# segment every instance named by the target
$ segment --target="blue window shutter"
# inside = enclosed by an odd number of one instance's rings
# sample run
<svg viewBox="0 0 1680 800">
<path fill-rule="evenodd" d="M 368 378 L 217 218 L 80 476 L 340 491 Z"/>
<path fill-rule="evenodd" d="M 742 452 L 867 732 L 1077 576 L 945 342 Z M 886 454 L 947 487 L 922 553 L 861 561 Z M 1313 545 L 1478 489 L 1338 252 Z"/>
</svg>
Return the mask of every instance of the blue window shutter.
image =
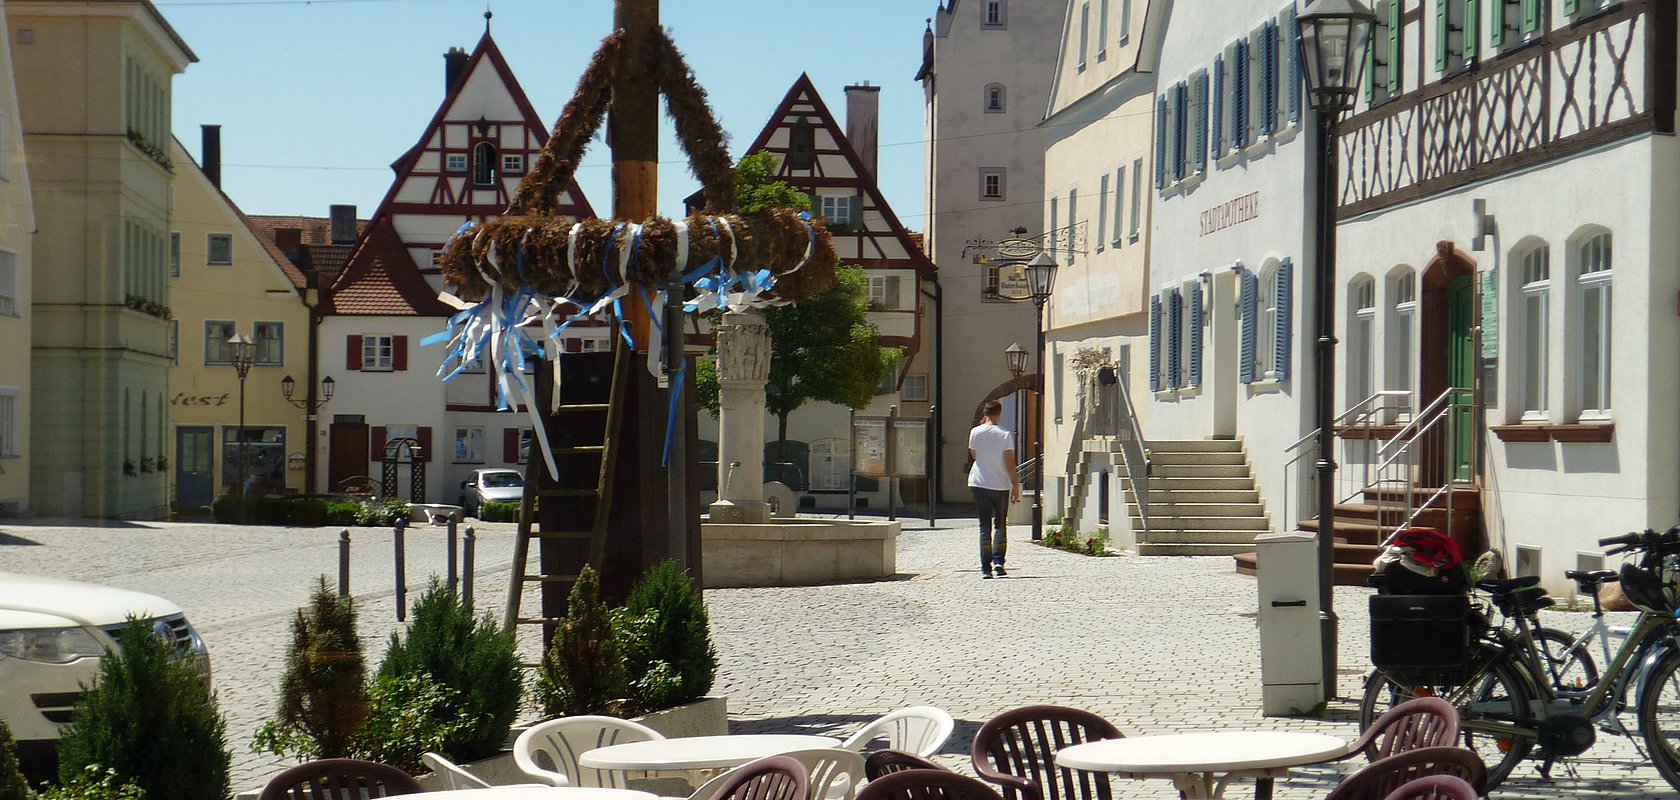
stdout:
<svg viewBox="0 0 1680 800">
<path fill-rule="evenodd" d="M 1185 176 L 1186 160 L 1187 116 L 1187 87 L 1183 82 L 1173 87 L 1173 106 L 1174 114 L 1172 159 L 1173 177 L 1175 181 L 1182 180 Z"/>
<path fill-rule="evenodd" d="M 1161 338 L 1161 305 L 1158 297 L 1152 297 L 1150 303 L 1149 330 L 1149 338 L 1150 344 L 1149 355 L 1150 375 L 1149 380 L 1150 390 L 1155 393 L 1161 390 L 1160 374 Z"/>
<path fill-rule="evenodd" d="M 1234 56 L 1235 63 L 1233 72 L 1234 94 L 1233 110 L 1234 114 L 1234 145 L 1240 148 L 1250 143 L 1249 132 L 1249 59 L 1248 44 L 1246 40 L 1237 40 Z"/>
<path fill-rule="evenodd" d="M 1196 76 L 1194 95 L 1195 109 L 1195 135 L 1193 149 L 1195 156 L 1195 167 L 1197 171 L 1205 171 L 1208 153 L 1209 130 L 1208 125 L 1209 96 L 1208 91 L 1208 76 L 1203 72 Z"/>
<path fill-rule="evenodd" d="M 1156 119 L 1156 137 L 1154 175 L 1154 184 L 1156 189 L 1163 189 L 1165 182 L 1167 119 L 1167 101 L 1164 95 L 1157 98 Z"/>
<path fill-rule="evenodd" d="M 1256 379 L 1256 352 L 1258 313 L 1257 302 L 1257 277 L 1251 272 L 1244 270 L 1239 275 L 1240 286 L 1239 293 L 1239 310 L 1241 319 L 1239 357 L 1239 381 L 1244 384 L 1253 383 Z"/>
<path fill-rule="evenodd" d="M 1224 152 L 1224 122 L 1223 115 L 1225 82 L 1223 53 L 1215 56 L 1213 71 L 1213 85 L 1211 99 L 1211 117 L 1212 155 L 1216 158 Z"/>
<path fill-rule="evenodd" d="M 1268 20 L 1263 24 L 1261 39 L 1262 52 L 1261 56 L 1262 66 L 1261 118 L 1258 120 L 1261 130 L 1269 134 L 1276 132 L 1278 71 L 1277 27 L 1274 21 Z"/>
<path fill-rule="evenodd" d="M 1299 40 L 1300 32 L 1297 8 L 1292 4 L 1284 11 L 1286 22 L 1284 46 L 1287 52 L 1287 72 L 1286 79 L 1288 83 L 1287 99 L 1289 123 L 1300 121 L 1302 109 L 1302 81 Z"/>
<path fill-rule="evenodd" d="M 1168 293 L 1167 324 L 1167 383 L 1169 388 L 1177 389 L 1183 385 L 1182 364 L 1182 344 L 1183 340 L 1182 313 L 1182 298 L 1179 292 L 1175 290 Z"/>
<path fill-rule="evenodd" d="M 1190 311 L 1188 383 L 1191 386 L 1200 386 L 1202 382 L 1203 340 L 1203 317 L 1204 317 L 1202 284 L 1198 282 L 1191 295 Z"/>
<path fill-rule="evenodd" d="M 1276 308 L 1275 320 L 1277 328 L 1274 338 L 1275 350 L 1273 361 L 1277 380 L 1283 381 L 1288 379 L 1290 371 L 1290 355 L 1292 351 L 1292 260 L 1285 258 L 1275 271 L 1275 285 Z"/>
</svg>

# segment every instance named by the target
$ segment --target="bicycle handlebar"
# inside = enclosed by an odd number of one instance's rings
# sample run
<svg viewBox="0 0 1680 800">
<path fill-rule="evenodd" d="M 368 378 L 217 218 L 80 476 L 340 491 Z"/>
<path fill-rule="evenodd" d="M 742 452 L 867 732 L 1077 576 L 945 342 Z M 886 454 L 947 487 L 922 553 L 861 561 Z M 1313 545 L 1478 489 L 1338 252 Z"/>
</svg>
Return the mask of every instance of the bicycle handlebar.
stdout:
<svg viewBox="0 0 1680 800">
<path fill-rule="evenodd" d="M 1643 534 L 1634 532 L 1600 539 L 1599 538 L 1598 543 L 1601 547 L 1606 547 L 1614 545 L 1631 545 L 1637 543 L 1643 538 Z"/>
</svg>

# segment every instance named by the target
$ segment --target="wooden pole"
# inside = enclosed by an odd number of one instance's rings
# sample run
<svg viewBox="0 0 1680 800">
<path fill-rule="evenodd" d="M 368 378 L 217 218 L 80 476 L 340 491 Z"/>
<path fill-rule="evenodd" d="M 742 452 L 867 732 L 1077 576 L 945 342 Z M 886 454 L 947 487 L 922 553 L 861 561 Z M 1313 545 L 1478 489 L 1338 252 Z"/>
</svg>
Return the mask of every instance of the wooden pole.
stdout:
<svg viewBox="0 0 1680 800">
<path fill-rule="evenodd" d="M 657 175 L 659 123 L 659 83 L 655 71 L 654 38 L 659 29 L 659 0 L 615 0 L 614 27 L 625 32 L 621 66 L 614 78 L 607 127 L 607 137 L 613 160 L 613 218 L 620 221 L 642 222 L 657 213 Z M 639 297 L 630 297 L 623 303 L 624 315 L 638 353 L 647 353 L 649 345 L 650 321 L 646 306 Z"/>
</svg>

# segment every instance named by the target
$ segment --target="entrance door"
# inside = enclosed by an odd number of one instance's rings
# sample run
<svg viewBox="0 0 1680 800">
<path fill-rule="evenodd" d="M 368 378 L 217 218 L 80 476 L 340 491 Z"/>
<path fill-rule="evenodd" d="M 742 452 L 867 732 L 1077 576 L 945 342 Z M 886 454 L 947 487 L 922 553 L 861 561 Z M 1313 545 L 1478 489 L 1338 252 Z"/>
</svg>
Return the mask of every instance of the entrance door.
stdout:
<svg viewBox="0 0 1680 800">
<path fill-rule="evenodd" d="M 1210 306 L 1206 313 L 1211 321 L 1212 361 L 1205 391 L 1210 395 L 1213 415 L 1211 431 L 1215 439 L 1231 439 L 1236 437 L 1238 396 L 1241 388 L 1238 370 L 1240 334 L 1240 320 L 1237 311 L 1237 274 L 1230 270 L 1221 270 L 1213 277 Z"/>
<path fill-rule="evenodd" d="M 178 427 L 177 431 L 176 462 L 177 507 L 181 509 L 197 509 L 208 507 L 213 501 L 215 488 L 213 462 L 214 442 L 213 427 Z"/>
<path fill-rule="evenodd" d="M 1474 306 L 1474 284 L 1471 276 L 1463 275 L 1451 279 L 1446 290 L 1448 341 L 1447 376 L 1450 387 L 1468 390 L 1472 388 L 1475 359 L 1472 317 Z M 1451 476 L 1453 480 L 1468 481 L 1472 478 L 1474 436 L 1471 395 L 1466 392 L 1454 394 L 1452 406 L 1452 453 Z"/>
<path fill-rule="evenodd" d="M 350 423 L 334 421 L 330 429 L 329 491 L 339 491 L 345 480 L 356 477 L 368 477 L 369 453 L 369 427 L 363 422 Z"/>
</svg>

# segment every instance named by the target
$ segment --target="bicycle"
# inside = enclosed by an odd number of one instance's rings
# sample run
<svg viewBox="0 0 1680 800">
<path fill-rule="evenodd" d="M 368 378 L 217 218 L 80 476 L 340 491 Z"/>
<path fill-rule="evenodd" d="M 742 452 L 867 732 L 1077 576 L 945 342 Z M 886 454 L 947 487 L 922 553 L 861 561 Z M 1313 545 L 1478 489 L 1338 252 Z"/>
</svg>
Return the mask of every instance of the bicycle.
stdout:
<svg viewBox="0 0 1680 800">
<path fill-rule="evenodd" d="M 1608 664 L 1589 682 L 1583 660 L 1579 687 L 1569 687 L 1536 642 L 1530 618 L 1551 599 L 1530 590 L 1539 583 L 1536 577 L 1478 582 L 1477 588 L 1489 593 L 1514 630 L 1492 624 L 1485 616 L 1471 613 L 1472 645 L 1462 671 L 1419 682 L 1405 669 L 1377 669 L 1368 677 L 1361 705 L 1361 727 L 1371 724 L 1386 699 L 1388 706 L 1416 696 L 1439 695 L 1459 708 L 1464 742 L 1488 763 L 1488 789 L 1498 786 L 1530 752 L 1538 751 L 1541 775 L 1548 778 L 1555 760 L 1581 754 L 1595 744 L 1598 728 L 1634 738 L 1620 720 L 1631 688 L 1638 707 L 1638 727 L 1650 758 L 1668 783 L 1680 789 L 1680 646 L 1674 612 L 1680 597 L 1674 578 L 1680 571 L 1680 528 L 1661 534 L 1649 531 L 1602 539 L 1600 545 L 1614 548 L 1606 554 L 1634 553 L 1639 561 L 1623 564 L 1619 577 L 1629 598 L 1645 612 L 1613 654 L 1608 649 L 1609 630 L 1598 617 L 1590 634 L 1603 642 Z M 1563 654 L 1584 653 L 1587 637 L 1571 638 Z M 1600 573 L 1569 573 L 1576 581 L 1604 582 Z"/>
</svg>

